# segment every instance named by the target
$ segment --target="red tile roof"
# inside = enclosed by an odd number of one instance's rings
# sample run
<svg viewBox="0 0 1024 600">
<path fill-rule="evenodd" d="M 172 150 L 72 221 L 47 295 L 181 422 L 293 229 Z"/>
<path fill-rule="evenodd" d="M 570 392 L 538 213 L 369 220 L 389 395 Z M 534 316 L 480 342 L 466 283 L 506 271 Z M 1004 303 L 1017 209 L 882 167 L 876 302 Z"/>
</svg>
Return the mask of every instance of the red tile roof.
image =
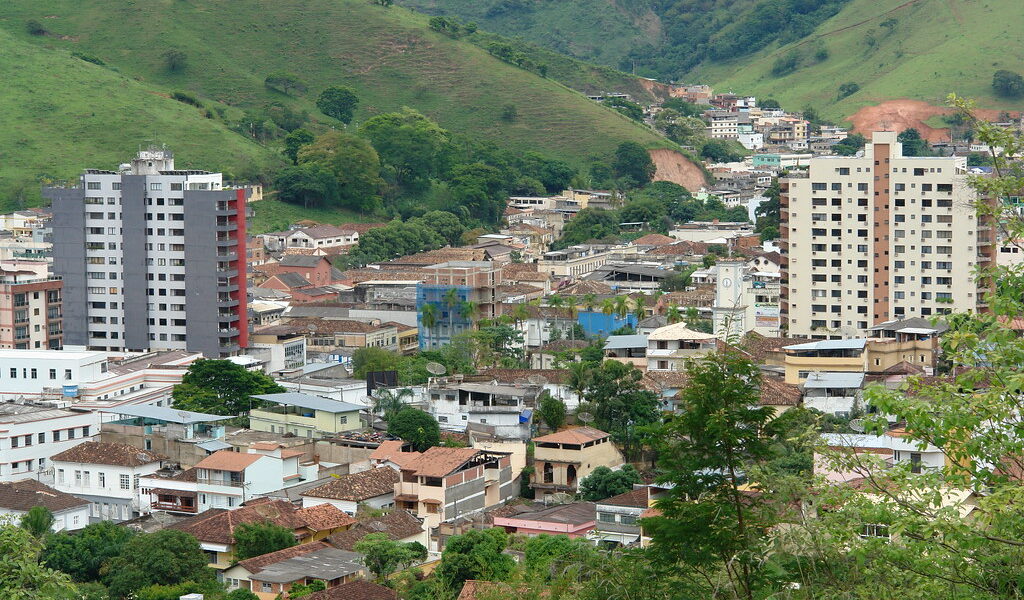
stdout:
<svg viewBox="0 0 1024 600">
<path fill-rule="evenodd" d="M 305 600 L 397 600 L 397 593 L 390 588 L 364 580 L 354 580 L 307 596 Z"/>
<path fill-rule="evenodd" d="M 470 460 L 478 454 L 479 450 L 471 448 L 432 447 L 428 449 L 417 459 L 402 467 L 402 470 L 410 470 L 421 476 L 432 477 L 442 477 L 451 473 Z"/>
<path fill-rule="evenodd" d="M 671 237 L 660 234 L 652 233 L 633 240 L 632 245 L 641 245 L 662 246 L 676 243 L 678 241 Z"/>
<path fill-rule="evenodd" d="M 387 494 L 394 494 L 394 485 L 400 481 L 400 475 L 396 470 L 390 467 L 384 466 L 353 474 L 343 475 L 322 485 L 303 492 L 303 496 L 359 502 Z"/>
<path fill-rule="evenodd" d="M 263 457 L 265 455 L 253 453 L 245 453 L 235 452 L 231 450 L 220 450 L 207 457 L 195 465 L 196 468 L 201 469 L 220 470 L 234 472 L 240 472 Z"/>
<path fill-rule="evenodd" d="M 633 507 L 642 507 L 646 508 L 649 504 L 648 495 L 649 490 L 645 487 L 641 487 L 597 502 L 598 505 L 607 505 Z"/>
<path fill-rule="evenodd" d="M 799 388 L 796 386 L 771 377 L 765 377 L 761 379 L 760 390 L 760 399 L 759 404 L 763 406 L 798 406 L 802 399 L 802 394 Z"/>
<path fill-rule="evenodd" d="M 127 444 L 88 441 L 52 456 L 50 460 L 64 462 L 111 465 L 129 467 L 136 467 L 168 459 L 168 457 L 158 453 Z"/>
<path fill-rule="evenodd" d="M 327 540 L 332 545 L 343 550 L 353 551 L 355 544 L 368 534 L 375 533 L 384 533 L 392 540 L 403 540 L 418 535 L 424 531 L 421 521 L 406 510 L 398 509 L 378 518 L 361 521 L 348 530 L 331 535 Z"/>
<path fill-rule="evenodd" d="M 319 505 L 300 509 L 296 512 L 302 520 L 306 523 L 308 528 L 314 531 L 326 531 L 355 524 L 356 520 L 332 504 L 326 503 Z"/>
<path fill-rule="evenodd" d="M 0 482 L 0 508 L 17 512 L 26 512 L 35 506 L 42 506 L 53 512 L 57 512 L 87 506 L 89 502 L 57 490 L 35 480 L 26 479 L 13 482 Z"/>
<path fill-rule="evenodd" d="M 236 527 L 241 524 L 270 522 L 294 530 L 304 528 L 307 524 L 297 512 L 296 508 L 289 502 L 281 500 L 274 500 L 231 510 L 219 509 L 211 509 L 171 526 L 171 528 L 189 533 L 201 541 L 230 545 L 234 543 L 233 533 Z"/>
<path fill-rule="evenodd" d="M 610 434 L 591 427 L 577 427 L 538 437 L 532 440 L 537 443 L 581 444 L 592 441 L 607 438 Z"/>
</svg>

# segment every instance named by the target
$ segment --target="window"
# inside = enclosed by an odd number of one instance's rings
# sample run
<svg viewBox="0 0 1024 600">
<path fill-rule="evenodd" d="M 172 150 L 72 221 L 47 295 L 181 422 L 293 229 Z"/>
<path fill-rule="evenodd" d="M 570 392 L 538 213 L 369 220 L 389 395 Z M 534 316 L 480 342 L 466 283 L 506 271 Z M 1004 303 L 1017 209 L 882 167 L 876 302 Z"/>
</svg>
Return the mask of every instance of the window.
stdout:
<svg viewBox="0 0 1024 600">
<path fill-rule="evenodd" d="M 883 524 L 864 524 L 860 536 L 860 537 L 865 539 L 872 538 L 880 538 L 889 539 L 890 535 L 889 534 L 888 526 Z"/>
<path fill-rule="evenodd" d="M 261 585 L 261 591 L 265 593 L 269 593 L 272 592 L 272 583 L 262 582 Z"/>
<path fill-rule="evenodd" d="M 131 477 L 127 474 L 120 474 L 120 489 L 127 490 L 131 489 L 130 484 L 131 486 Z"/>
<path fill-rule="evenodd" d="M 92 190 L 97 190 L 101 189 L 101 182 L 95 181 L 89 181 L 91 182 L 87 182 L 87 189 Z"/>
<path fill-rule="evenodd" d="M 82 472 L 79 470 L 75 470 L 74 473 L 74 479 L 75 483 L 73 484 L 77 487 L 80 487 L 82 483 Z"/>
<path fill-rule="evenodd" d="M 162 183 L 157 182 L 154 182 L 150 183 L 150 190 L 153 191 L 161 191 L 162 189 Z"/>
<path fill-rule="evenodd" d="M 59 442 L 61 438 L 61 434 L 60 430 L 56 430 L 52 432 L 52 438 L 53 442 Z"/>
<path fill-rule="evenodd" d="M 106 487 L 105 482 L 105 473 L 103 472 L 98 472 L 97 475 L 98 481 L 98 485 L 101 489 Z"/>
<path fill-rule="evenodd" d="M 620 523 L 626 525 L 632 525 L 636 523 L 636 517 L 631 515 L 620 515 Z"/>
<path fill-rule="evenodd" d="M 37 440 L 39 444 L 41 444 L 45 443 L 45 433 L 40 432 L 39 434 L 38 432 Z"/>
<path fill-rule="evenodd" d="M 57 472 L 57 484 L 61 484 L 60 485 L 64 484 L 64 480 L 65 474 L 64 469 L 58 469 Z"/>
<path fill-rule="evenodd" d="M 615 523 L 616 521 L 615 514 L 609 513 L 600 512 L 598 515 L 598 521 L 606 523 Z"/>
</svg>

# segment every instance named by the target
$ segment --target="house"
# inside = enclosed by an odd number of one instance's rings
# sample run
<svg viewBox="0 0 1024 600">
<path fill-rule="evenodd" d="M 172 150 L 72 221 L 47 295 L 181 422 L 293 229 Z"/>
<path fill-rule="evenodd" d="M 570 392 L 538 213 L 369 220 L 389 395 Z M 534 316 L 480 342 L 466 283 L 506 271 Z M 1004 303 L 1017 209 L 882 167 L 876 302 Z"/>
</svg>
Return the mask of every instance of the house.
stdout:
<svg viewBox="0 0 1024 600">
<path fill-rule="evenodd" d="M 322 591 L 306 596 L 306 600 L 398 600 L 397 593 L 391 588 L 364 580 L 356 580 L 334 586 Z"/>
<path fill-rule="evenodd" d="M 647 363 L 648 336 L 641 334 L 630 334 L 626 335 L 612 335 L 607 338 L 603 348 L 605 357 L 614 360 L 636 366 L 642 369 L 646 367 Z"/>
<path fill-rule="evenodd" d="M 580 362 L 580 352 L 591 343 L 586 340 L 570 340 L 562 339 L 549 342 L 536 349 L 528 352 L 532 369 L 553 369 L 559 361 L 563 363 Z"/>
<path fill-rule="evenodd" d="M 192 534 L 199 542 L 200 546 L 207 554 L 210 567 L 221 571 L 228 568 L 234 563 L 235 529 L 240 525 L 250 523 L 271 523 L 293 531 L 300 544 L 311 544 L 324 543 L 316 541 L 346 530 L 354 524 L 356 520 L 328 505 L 314 512 L 304 512 L 289 502 L 281 500 L 259 499 L 252 504 L 231 510 L 221 509 L 212 509 L 173 524 L 169 528 Z"/>
<path fill-rule="evenodd" d="M 822 439 L 830 450 L 841 450 L 852 455 L 864 454 L 877 456 L 885 462 L 891 464 L 901 463 L 910 464 L 912 472 L 919 473 L 926 469 L 934 470 L 953 465 L 940 448 L 927 444 L 921 445 L 917 441 L 905 439 L 905 432 L 898 429 L 889 431 L 882 435 L 864 434 L 822 433 Z M 816 453 L 815 458 L 815 474 L 823 476 L 826 480 L 836 482 L 850 482 L 861 478 L 866 474 L 860 469 L 849 470 L 843 469 L 836 469 Z"/>
<path fill-rule="evenodd" d="M 355 516 L 361 504 L 373 509 L 388 509 L 394 506 L 395 485 L 400 479 L 398 469 L 383 466 L 356 473 L 348 474 L 301 493 L 303 507 L 313 507 L 324 504 L 332 504 L 349 515 Z"/>
<path fill-rule="evenodd" d="M 611 440 L 610 434 L 590 427 L 577 427 L 534 438 L 534 472 L 531 476 L 530 487 L 545 495 L 558 492 L 576 493 L 578 489 L 578 482 L 589 475 L 596 467 L 605 466 L 615 470 L 625 463 L 622 455 Z"/>
<path fill-rule="evenodd" d="M 588 537 L 600 544 L 614 547 L 631 545 L 639 542 L 641 533 L 638 521 L 643 513 L 649 508 L 649 487 L 638 487 L 628 492 L 596 502 L 597 521 L 594 529 Z"/>
<path fill-rule="evenodd" d="M 223 422 L 234 417 L 205 414 L 149 404 L 132 404 L 101 410 L 104 420 L 100 427 L 99 442 L 122 444 L 155 452 L 166 456 L 168 462 L 175 463 L 184 468 L 190 468 L 216 450 L 226 449 L 230 447 L 224 440 L 226 430 Z"/>
<path fill-rule="evenodd" d="M 680 322 L 657 329 L 648 336 L 647 365 L 649 370 L 685 371 L 685 360 L 695 357 L 703 356 L 717 349 L 717 339 L 715 335 L 689 329 L 685 323 Z"/>
<path fill-rule="evenodd" d="M 585 537 L 587 533 L 594 529 L 596 522 L 596 504 L 589 502 L 576 502 L 508 516 L 494 516 L 494 526 L 503 528 L 510 533 L 531 536 L 546 534 L 551 535 L 565 535 L 571 538 Z"/>
<path fill-rule="evenodd" d="M 313 481 L 319 478 L 319 465 L 315 463 L 301 464 L 302 451 L 285 449 L 274 443 L 257 443 L 249 447 L 247 452 L 236 452 L 229 450 L 217 450 L 188 471 L 170 476 L 156 474 L 141 478 L 140 486 L 143 490 L 141 498 L 142 513 L 151 510 L 167 510 L 194 514 L 212 508 L 234 508 L 259 496 L 308 481 Z"/>
<path fill-rule="evenodd" d="M 126 444 L 89 441 L 54 455 L 51 459 L 56 474 L 54 487 L 60 491 L 87 500 L 90 504 L 90 516 L 93 521 L 103 520 L 122 521 L 131 519 L 140 515 L 139 482 L 141 477 L 151 475 L 160 469 L 167 456 Z"/>
<path fill-rule="evenodd" d="M 60 531 L 81 529 L 89 523 L 89 514 L 90 502 L 59 491 L 35 480 L 26 479 L 12 482 L 0 482 L 0 517 L 10 517 L 16 520 L 20 518 L 35 506 L 42 506 L 50 511 L 54 516 L 53 531 Z"/>
<path fill-rule="evenodd" d="M 291 433 L 297 436 L 310 438 L 336 434 L 361 428 L 359 414 L 363 406 L 297 392 L 258 395 L 253 398 L 270 403 L 269 407 L 250 410 L 250 429 L 280 433 Z"/>
<path fill-rule="evenodd" d="M 862 338 L 841 340 L 826 340 L 783 346 L 784 353 L 785 381 L 792 384 L 802 383 L 812 372 L 863 372 L 865 368 L 865 350 L 866 340 Z"/>
<path fill-rule="evenodd" d="M 840 417 L 847 417 L 858 408 L 863 409 L 861 402 L 861 393 L 866 375 L 862 372 L 824 372 L 816 371 L 809 374 L 801 385 L 803 392 L 803 405 L 807 408 L 812 408 L 822 412 Z"/>
<path fill-rule="evenodd" d="M 514 309 L 518 311 L 522 310 L 525 317 L 518 321 L 517 328 L 524 334 L 524 345 L 528 348 L 537 348 L 553 340 L 562 339 L 569 339 L 573 337 L 573 329 L 577 322 L 573 309 L 568 308 L 545 306 L 536 306 L 525 304 L 523 309 Z M 513 311 L 513 315 L 519 314 Z"/>
<path fill-rule="evenodd" d="M 519 492 L 512 473 L 509 453 L 485 451 L 469 448 L 431 447 L 401 469 L 402 480 L 395 485 L 395 500 L 398 507 L 408 510 L 423 520 L 428 528 L 435 528 L 443 521 L 449 521 L 496 505 L 516 496 Z"/>
<path fill-rule="evenodd" d="M 287 231 L 266 233 L 259 236 L 264 242 L 266 249 L 273 251 L 279 251 L 289 248 L 319 248 L 352 245 L 358 243 L 360 233 L 353 228 L 345 226 L 323 225 L 316 225 L 311 227 L 298 228 Z"/>
<path fill-rule="evenodd" d="M 398 509 L 376 518 L 360 521 L 347 530 L 331 535 L 327 540 L 332 546 L 345 550 L 353 551 L 355 544 L 371 533 L 384 533 L 391 540 L 405 543 L 414 542 L 420 543 L 426 547 L 428 543 L 428 532 L 424 529 L 422 521 L 411 513 L 405 510 Z"/>
<path fill-rule="evenodd" d="M 321 256 L 287 254 L 276 265 L 276 273 L 296 273 L 300 275 L 314 286 L 324 286 L 335 282 L 335 276 L 337 272 L 326 257 Z"/>
<path fill-rule="evenodd" d="M 17 481 L 23 479 L 49 479 L 50 469 L 49 459 L 55 454 L 90 440 L 99 432 L 99 413 L 64 410 L 30 403 L 4 403 L 0 404 L 0 430 L 4 431 L 4 439 L 0 439 L 0 481 Z"/>
<path fill-rule="evenodd" d="M 223 579 L 229 589 L 245 589 L 254 593 L 262 600 L 273 600 L 287 593 L 293 585 L 310 583 L 315 580 L 324 581 L 329 588 L 360 579 L 367 573 L 360 554 L 337 549 L 324 542 L 312 542 L 240 561 L 224 571 Z"/>
<path fill-rule="evenodd" d="M 427 389 L 429 411 L 438 421 L 443 429 L 463 431 L 468 423 L 478 423 L 493 427 L 496 436 L 506 438 L 527 439 L 530 434 L 533 412 L 540 390 L 539 385 L 504 385 L 493 382 L 481 383 L 460 381 L 453 379 L 437 379 Z"/>
</svg>

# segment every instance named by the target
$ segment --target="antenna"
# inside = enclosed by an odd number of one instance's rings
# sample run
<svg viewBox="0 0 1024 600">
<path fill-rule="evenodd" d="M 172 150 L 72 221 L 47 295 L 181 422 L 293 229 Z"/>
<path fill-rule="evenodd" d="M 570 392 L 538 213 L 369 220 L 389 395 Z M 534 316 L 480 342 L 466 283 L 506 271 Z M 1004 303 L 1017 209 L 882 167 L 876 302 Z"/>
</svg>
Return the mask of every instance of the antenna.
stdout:
<svg viewBox="0 0 1024 600">
<path fill-rule="evenodd" d="M 580 421 L 584 423 L 589 423 L 594 421 L 594 416 L 587 412 L 578 412 L 575 417 Z"/>
<path fill-rule="evenodd" d="M 445 374 L 447 369 L 443 364 L 436 362 L 430 362 L 425 365 L 426 370 L 433 375 L 440 376 Z"/>
<path fill-rule="evenodd" d="M 865 424 L 864 420 L 860 418 L 857 418 L 850 421 L 849 424 L 850 429 L 858 433 L 864 433 L 865 429 Z"/>
</svg>

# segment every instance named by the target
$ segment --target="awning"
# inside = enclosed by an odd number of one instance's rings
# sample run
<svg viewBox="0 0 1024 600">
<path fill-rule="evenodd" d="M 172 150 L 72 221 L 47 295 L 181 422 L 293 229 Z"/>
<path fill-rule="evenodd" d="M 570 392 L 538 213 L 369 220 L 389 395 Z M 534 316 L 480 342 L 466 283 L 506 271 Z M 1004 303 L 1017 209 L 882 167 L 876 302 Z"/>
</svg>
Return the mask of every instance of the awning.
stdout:
<svg viewBox="0 0 1024 600">
<path fill-rule="evenodd" d="M 187 491 L 162 488 L 153 488 L 149 490 L 151 495 L 170 495 L 179 497 L 196 498 L 198 494 L 193 491 Z"/>
<path fill-rule="evenodd" d="M 209 440 L 203 442 L 197 443 L 196 446 L 208 452 L 215 452 L 221 450 L 232 448 L 232 445 L 220 440 Z"/>
<path fill-rule="evenodd" d="M 440 505 L 441 501 L 434 499 L 422 499 L 421 502 L 428 505 Z"/>
</svg>

